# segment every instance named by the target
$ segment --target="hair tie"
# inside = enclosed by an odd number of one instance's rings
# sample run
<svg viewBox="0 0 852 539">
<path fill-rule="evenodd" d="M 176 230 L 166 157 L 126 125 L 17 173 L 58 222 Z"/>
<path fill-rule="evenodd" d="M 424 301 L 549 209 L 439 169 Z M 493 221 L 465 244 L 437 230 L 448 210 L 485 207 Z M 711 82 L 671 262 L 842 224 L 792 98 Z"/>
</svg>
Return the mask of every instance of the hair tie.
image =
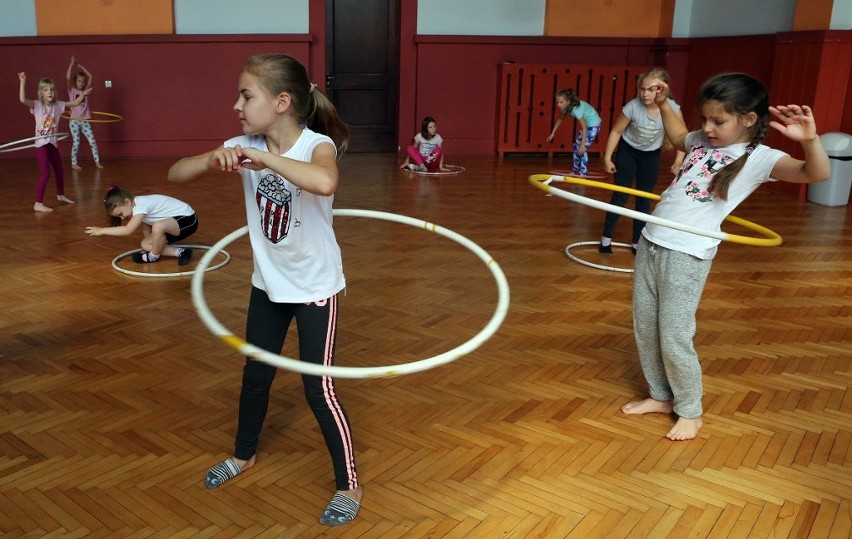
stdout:
<svg viewBox="0 0 852 539">
<path fill-rule="evenodd" d="M 313 93 L 317 85 L 314 83 L 310 83 L 310 86 L 309 93 Z"/>
<path fill-rule="evenodd" d="M 746 149 L 745 152 L 747 156 L 750 156 L 753 152 L 755 148 L 755 146 L 751 144 L 749 144 Z"/>
</svg>

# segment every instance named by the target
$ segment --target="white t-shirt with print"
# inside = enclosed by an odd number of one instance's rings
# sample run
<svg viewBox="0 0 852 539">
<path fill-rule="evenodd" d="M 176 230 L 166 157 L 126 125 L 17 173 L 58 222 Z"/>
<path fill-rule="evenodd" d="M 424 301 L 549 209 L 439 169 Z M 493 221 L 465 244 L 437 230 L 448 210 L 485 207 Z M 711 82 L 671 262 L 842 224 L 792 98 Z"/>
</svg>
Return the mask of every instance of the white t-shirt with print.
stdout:
<svg viewBox="0 0 852 539">
<path fill-rule="evenodd" d="M 252 246 L 254 266 L 252 285 L 267 292 L 271 301 L 279 303 L 306 303 L 327 299 L 345 288 L 341 253 L 334 234 L 332 223 L 333 195 L 327 196 L 316 195 L 303 190 L 270 169 L 258 171 L 243 169 L 241 173 L 250 241 Z M 321 144 L 334 144 L 330 138 L 305 128 L 293 146 L 281 156 L 309 163 L 316 147 Z M 242 146 L 269 152 L 264 135 L 242 135 L 224 142 L 226 147 Z"/>
<path fill-rule="evenodd" d="M 414 138 L 415 143 L 419 143 L 419 153 L 424 157 L 430 156 L 435 150 L 437 148 L 441 146 L 443 141 L 442 137 L 437 133 L 430 139 L 426 139 L 421 133 L 417 133 Z"/>
<path fill-rule="evenodd" d="M 686 136 L 685 143 L 688 152 L 679 172 L 671 184 L 663 193 L 653 212 L 655 216 L 699 228 L 720 232 L 722 221 L 763 182 L 776 181 L 769 176 L 778 160 L 787 154 L 760 144 L 748 158 L 744 166 L 729 186 L 727 199 L 723 200 L 706 191 L 713 176 L 723 167 L 744 154 L 747 144 L 739 143 L 719 148 L 713 147 L 701 131 L 693 131 Z M 701 259 L 709 260 L 715 256 L 720 240 L 677 230 L 670 227 L 649 223 L 643 229 L 642 235 L 657 245 L 689 254 Z"/>
</svg>

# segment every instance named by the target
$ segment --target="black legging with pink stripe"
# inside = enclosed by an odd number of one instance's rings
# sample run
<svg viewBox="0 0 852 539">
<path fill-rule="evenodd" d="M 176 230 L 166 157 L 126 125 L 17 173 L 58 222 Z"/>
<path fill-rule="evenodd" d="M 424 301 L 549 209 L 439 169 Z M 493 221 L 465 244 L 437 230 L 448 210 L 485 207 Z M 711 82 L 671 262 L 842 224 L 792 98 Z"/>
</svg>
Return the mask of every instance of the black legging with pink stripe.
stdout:
<svg viewBox="0 0 852 539">
<path fill-rule="evenodd" d="M 321 302 L 293 304 L 272 302 L 263 290 L 252 287 L 247 319 L 246 341 L 271 353 L 280 353 L 290 324 L 294 317 L 297 323 L 300 360 L 316 364 L 333 365 L 338 309 L 337 295 Z M 307 401 L 319 424 L 333 463 L 337 490 L 349 490 L 358 487 L 350 422 L 336 395 L 333 378 L 303 375 L 302 379 Z M 270 389 L 277 369 L 263 362 L 247 359 L 244 368 L 234 457 L 246 461 L 256 453 L 259 436 L 268 409 Z"/>
</svg>

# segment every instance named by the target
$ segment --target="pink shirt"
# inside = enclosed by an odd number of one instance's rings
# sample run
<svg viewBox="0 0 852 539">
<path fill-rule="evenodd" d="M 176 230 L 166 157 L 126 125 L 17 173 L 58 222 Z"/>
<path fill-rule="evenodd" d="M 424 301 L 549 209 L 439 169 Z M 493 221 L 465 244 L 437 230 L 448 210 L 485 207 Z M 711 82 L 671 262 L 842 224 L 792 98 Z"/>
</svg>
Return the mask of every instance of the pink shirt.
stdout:
<svg viewBox="0 0 852 539">
<path fill-rule="evenodd" d="M 36 100 L 30 111 L 35 116 L 35 135 L 41 137 L 35 140 L 34 145 L 37 148 L 51 143 L 56 145 L 57 141 L 55 136 L 58 132 L 58 126 L 61 114 L 65 111 L 65 102 L 61 101 L 56 101 L 49 105 L 43 104 L 40 100 Z"/>
<path fill-rule="evenodd" d="M 82 102 L 77 107 L 71 107 L 71 113 L 70 115 L 71 119 L 90 119 L 91 117 L 89 106 L 88 97 L 84 97 Z M 84 90 L 80 90 L 74 87 L 68 89 L 69 101 L 75 101 L 81 94 L 82 96 Z"/>
</svg>

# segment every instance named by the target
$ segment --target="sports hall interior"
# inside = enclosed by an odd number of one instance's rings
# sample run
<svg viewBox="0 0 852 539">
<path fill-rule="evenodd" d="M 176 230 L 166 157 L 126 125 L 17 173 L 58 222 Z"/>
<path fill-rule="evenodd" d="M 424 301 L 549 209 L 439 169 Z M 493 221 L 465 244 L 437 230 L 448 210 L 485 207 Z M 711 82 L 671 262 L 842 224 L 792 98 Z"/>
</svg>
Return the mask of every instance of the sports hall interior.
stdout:
<svg viewBox="0 0 852 539">
<path fill-rule="evenodd" d="M 594 245 L 574 247 L 572 254 L 615 271 L 583 265 L 566 256 L 567 245 L 600 239 L 603 211 L 540 191 L 527 178 L 570 167 L 573 126 L 563 126 L 553 145 L 545 141 L 554 120 L 553 85 L 575 84 L 600 107 L 605 123 L 589 164 L 597 171 L 610 122 L 634 93 L 634 74 L 654 65 L 667 69 L 689 128 L 699 128 L 694 103 L 700 83 L 720 71 L 745 71 L 764 82 L 774 104 L 811 104 L 819 132 L 852 133 L 852 3 L 845 0 L 368 0 L 4 0 L 0 5 L 1 145 L 32 137 L 33 118 L 18 99 L 18 72 L 28 73 L 28 97 L 34 97 L 37 77 L 52 76 L 62 97 L 69 58 L 75 55 L 93 74 L 92 110 L 103 113 L 93 125 L 104 169 L 96 169 L 83 139 L 79 172 L 70 168 L 70 141 L 59 142 L 70 204 L 58 204 L 52 177 L 45 198 L 53 213 L 31 210 L 38 169 L 33 149 L 0 152 L 0 534 L 4 537 L 203 537 L 516 538 L 849 537 L 852 531 L 852 223 L 848 205 L 810 202 L 807 185 L 764 185 L 733 212 L 783 236 L 777 248 L 722 241 L 700 304 L 695 341 L 704 372 L 704 426 L 695 440 L 675 443 L 664 438 L 674 419 L 661 413 L 627 417 L 619 407 L 647 393 L 632 335 L 630 249 L 601 256 Z M 246 223 L 241 187 L 235 176 L 212 174 L 187 185 L 167 182 L 166 172 L 177 159 L 212 149 L 241 131 L 234 108 L 240 67 L 250 55 L 276 51 L 297 57 L 353 128 L 353 148 L 342 157 L 334 208 L 372 210 L 411 217 L 459 234 L 486 252 L 508 281 L 509 305 L 498 331 L 470 352 L 435 368 L 386 378 L 336 378 L 337 390 L 351 420 L 364 499 L 354 522 L 330 529 L 317 522 L 334 486 L 329 457 L 295 372 L 278 371 L 255 467 L 217 490 L 204 489 L 204 472 L 232 452 L 243 356 L 209 331 L 195 311 L 190 275 L 166 276 L 181 269 L 168 260 L 142 272 L 123 254 L 138 248 L 138 237 L 88 237 L 83 228 L 107 223 L 101 199 L 109 186 L 121 185 L 135 194 L 164 193 L 189 202 L 199 214 L 198 254 Z M 348 285 L 342 299 L 335 363 L 351 367 L 395 366 L 432 358 L 463 347 L 497 315 L 498 293 L 494 272 L 470 248 L 428 227 L 342 215 L 334 219 Z M 226 246 L 230 262 L 204 274 L 202 297 L 218 320 L 236 335 L 243 335 L 253 259 L 244 237 Z M 449 163 L 465 169 L 456 175 L 423 175 L 399 170 L 406 148 L 426 115 L 435 117 Z M 565 184 L 563 189 L 589 199 L 608 201 L 607 189 Z M 379 66 L 383 76 L 349 77 L 330 68 L 345 61 L 362 75 Z M 670 182 L 672 153 L 664 151 L 656 194 Z M 771 133 L 765 143 L 801 158 L 800 148 Z M 621 217 L 614 241 L 629 241 L 631 219 Z M 517 72 L 547 83 L 526 94 Z M 291 327 L 282 355 L 296 357 L 297 336 Z M 728 222 L 722 230 L 748 236 L 756 232 Z"/>
</svg>

